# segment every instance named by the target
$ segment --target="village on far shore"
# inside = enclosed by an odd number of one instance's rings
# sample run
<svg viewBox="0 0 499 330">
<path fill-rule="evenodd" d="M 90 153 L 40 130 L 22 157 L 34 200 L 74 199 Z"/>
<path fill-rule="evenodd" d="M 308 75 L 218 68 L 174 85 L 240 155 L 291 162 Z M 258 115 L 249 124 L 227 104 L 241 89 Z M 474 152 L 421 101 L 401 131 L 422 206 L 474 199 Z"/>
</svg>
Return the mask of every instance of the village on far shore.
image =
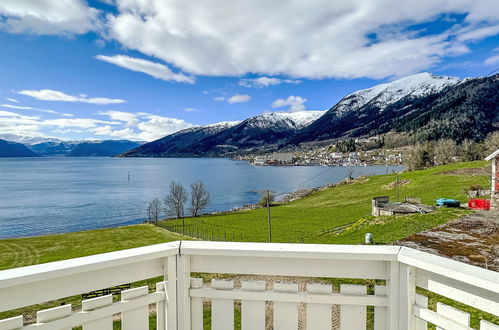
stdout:
<svg viewBox="0 0 499 330">
<path fill-rule="evenodd" d="M 358 150 L 352 151 L 344 150 L 340 150 L 335 143 L 325 146 L 312 148 L 310 147 L 300 149 L 262 154 L 260 153 L 235 157 L 234 159 L 239 160 L 247 161 L 254 165 L 265 166 L 363 166 L 379 164 L 387 164 L 398 165 L 403 164 L 404 155 L 407 153 L 407 148 L 383 149 L 382 148 L 367 150 Z M 359 138 L 354 140 L 356 145 L 372 142 L 373 138 L 363 139 Z"/>
</svg>

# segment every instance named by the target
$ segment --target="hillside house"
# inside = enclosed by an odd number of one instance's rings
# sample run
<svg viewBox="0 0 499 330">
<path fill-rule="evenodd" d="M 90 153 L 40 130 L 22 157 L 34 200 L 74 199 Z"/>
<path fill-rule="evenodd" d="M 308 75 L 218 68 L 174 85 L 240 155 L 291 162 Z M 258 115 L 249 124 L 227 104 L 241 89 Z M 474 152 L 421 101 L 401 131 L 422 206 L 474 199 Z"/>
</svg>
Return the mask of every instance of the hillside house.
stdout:
<svg viewBox="0 0 499 330">
<path fill-rule="evenodd" d="M 491 201 L 490 206 L 491 210 L 497 210 L 499 207 L 499 174 L 498 170 L 499 160 L 499 149 L 494 152 L 485 158 L 486 161 L 492 161 L 491 185 Z"/>
</svg>

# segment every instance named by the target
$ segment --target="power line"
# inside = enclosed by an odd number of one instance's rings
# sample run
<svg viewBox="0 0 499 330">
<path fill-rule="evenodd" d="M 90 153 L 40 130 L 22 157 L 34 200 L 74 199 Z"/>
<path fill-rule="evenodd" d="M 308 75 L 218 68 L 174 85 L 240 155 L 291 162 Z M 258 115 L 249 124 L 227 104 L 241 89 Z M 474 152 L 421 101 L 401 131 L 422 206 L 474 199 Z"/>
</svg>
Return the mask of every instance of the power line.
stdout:
<svg viewBox="0 0 499 330">
<path fill-rule="evenodd" d="M 281 193 L 278 195 L 283 195 L 297 190 L 297 188 L 311 181 L 316 178 L 333 169 L 337 167 L 334 166 L 332 166 L 330 167 L 324 171 L 310 178 L 296 186 Z"/>
<path fill-rule="evenodd" d="M 486 75 L 486 76 L 490 76 L 491 75 L 497 71 L 499 71 L 499 67 L 497 68 Z"/>
</svg>

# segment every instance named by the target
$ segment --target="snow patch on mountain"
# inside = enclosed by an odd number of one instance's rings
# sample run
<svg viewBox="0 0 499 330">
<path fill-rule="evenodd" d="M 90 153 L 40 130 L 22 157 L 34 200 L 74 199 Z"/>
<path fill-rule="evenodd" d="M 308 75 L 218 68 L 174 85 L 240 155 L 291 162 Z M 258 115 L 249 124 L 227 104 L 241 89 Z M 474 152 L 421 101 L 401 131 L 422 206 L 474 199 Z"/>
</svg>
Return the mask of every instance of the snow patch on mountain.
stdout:
<svg viewBox="0 0 499 330">
<path fill-rule="evenodd" d="M 316 120 L 323 115 L 327 111 L 301 111 L 297 112 L 272 112 L 253 117 L 243 121 L 250 127 L 269 129 L 299 129 L 304 127 Z"/>
<path fill-rule="evenodd" d="M 369 103 L 371 105 L 380 108 L 380 112 L 386 106 L 394 103 L 407 96 L 418 97 L 438 92 L 449 86 L 455 85 L 462 82 L 460 78 L 449 76 L 436 76 L 428 72 L 424 72 L 399 79 L 390 83 L 382 84 L 366 89 L 355 92 L 347 96 L 335 105 L 333 109 L 338 117 L 340 117 L 349 112 L 354 111 Z"/>
</svg>

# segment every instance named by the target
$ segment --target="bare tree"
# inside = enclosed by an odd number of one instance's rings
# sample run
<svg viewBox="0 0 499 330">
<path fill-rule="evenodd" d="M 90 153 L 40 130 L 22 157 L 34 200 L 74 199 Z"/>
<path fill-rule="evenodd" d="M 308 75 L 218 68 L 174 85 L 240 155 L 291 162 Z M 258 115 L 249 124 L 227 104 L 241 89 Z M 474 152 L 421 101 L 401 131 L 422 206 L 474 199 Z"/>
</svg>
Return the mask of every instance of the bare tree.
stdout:
<svg viewBox="0 0 499 330">
<path fill-rule="evenodd" d="M 210 195 L 202 181 L 198 181 L 190 184 L 191 190 L 191 205 L 189 209 L 191 213 L 194 217 L 197 217 L 201 211 L 205 209 L 209 204 Z"/>
<path fill-rule="evenodd" d="M 459 155 L 459 149 L 455 141 L 450 139 L 442 139 L 435 142 L 434 148 L 434 157 L 435 165 L 443 165 L 448 164 L 455 161 Z"/>
<path fill-rule="evenodd" d="M 172 181 L 169 189 L 169 193 L 164 199 L 165 209 L 165 213 L 166 213 L 177 218 L 184 218 L 184 208 L 188 198 L 187 193 L 183 185 L 179 183 Z"/>
<path fill-rule="evenodd" d="M 157 225 L 159 218 L 161 210 L 161 200 L 157 198 L 154 198 L 149 204 L 149 205 L 147 209 L 149 218 L 149 222 L 153 222 Z"/>
</svg>

